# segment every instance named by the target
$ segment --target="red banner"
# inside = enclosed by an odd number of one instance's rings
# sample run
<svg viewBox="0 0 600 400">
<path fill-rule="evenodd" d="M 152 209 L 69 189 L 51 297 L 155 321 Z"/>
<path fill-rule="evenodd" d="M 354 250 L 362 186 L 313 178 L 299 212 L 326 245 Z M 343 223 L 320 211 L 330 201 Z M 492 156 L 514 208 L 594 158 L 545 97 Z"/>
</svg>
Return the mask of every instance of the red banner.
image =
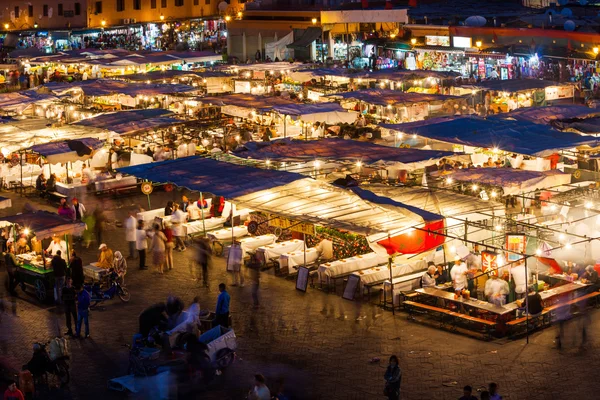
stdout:
<svg viewBox="0 0 600 400">
<path fill-rule="evenodd" d="M 414 254 L 423 252 L 439 246 L 445 242 L 444 229 L 445 225 L 443 220 L 427 223 L 423 228 L 417 229 L 403 234 L 379 241 L 378 244 L 386 248 L 387 253 L 391 255 L 396 253 L 407 254 Z"/>
</svg>

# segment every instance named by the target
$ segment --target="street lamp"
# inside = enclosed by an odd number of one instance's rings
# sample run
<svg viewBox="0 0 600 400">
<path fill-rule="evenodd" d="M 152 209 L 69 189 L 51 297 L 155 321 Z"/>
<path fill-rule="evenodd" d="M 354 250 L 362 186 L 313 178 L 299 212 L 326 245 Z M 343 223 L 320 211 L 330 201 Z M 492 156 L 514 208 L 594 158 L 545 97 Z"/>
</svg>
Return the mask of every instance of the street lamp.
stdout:
<svg viewBox="0 0 600 400">
<path fill-rule="evenodd" d="M 7 31 L 9 29 L 9 25 L 10 24 L 6 23 L 5 22 L 4 27 Z"/>
<path fill-rule="evenodd" d="M 34 22 L 34 29 L 37 29 L 38 27 L 38 23 L 36 22 Z"/>
<path fill-rule="evenodd" d="M 159 18 L 160 18 L 161 21 L 164 21 L 165 17 L 162 13 Z"/>
<path fill-rule="evenodd" d="M 232 18 L 228 15 L 225 17 L 225 21 L 229 22 L 231 19 Z"/>
<path fill-rule="evenodd" d="M 314 26 L 317 22 L 317 18 L 312 18 L 311 23 L 312 21 L 312 23 Z"/>
<path fill-rule="evenodd" d="M 482 45 L 482 41 L 479 40 L 475 42 L 476 46 L 476 47 L 480 49 Z"/>
<path fill-rule="evenodd" d="M 599 53 L 600 49 L 598 47 L 594 47 L 593 50 L 594 54 L 598 55 L 597 54 Z"/>
<path fill-rule="evenodd" d="M 237 11 L 237 18 L 240 19 L 242 18 L 243 14 L 240 10 L 238 13 Z"/>
<path fill-rule="evenodd" d="M 104 26 L 102 27 L 106 26 L 106 21 L 104 20 L 101 21 L 101 26 Z"/>
<path fill-rule="evenodd" d="M 411 38 L 411 44 L 414 45 L 417 43 L 417 39 L 415 38 Z"/>
</svg>

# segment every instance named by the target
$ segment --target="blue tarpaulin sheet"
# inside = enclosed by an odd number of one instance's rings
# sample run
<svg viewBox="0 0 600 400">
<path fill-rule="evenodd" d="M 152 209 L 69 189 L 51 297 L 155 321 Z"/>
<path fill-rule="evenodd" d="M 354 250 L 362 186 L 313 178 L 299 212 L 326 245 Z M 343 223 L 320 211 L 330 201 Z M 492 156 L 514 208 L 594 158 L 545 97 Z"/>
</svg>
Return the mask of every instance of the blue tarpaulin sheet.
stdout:
<svg viewBox="0 0 600 400">
<path fill-rule="evenodd" d="M 45 211 L 36 211 L 38 212 L 20 214 L 4 217 L 0 217 L 0 226 L 8 224 L 17 224 L 22 227 L 30 229 L 36 235 L 39 240 L 47 239 L 53 236 L 61 236 L 67 234 L 72 234 L 78 236 L 82 235 L 86 227 L 85 223 L 77 222 L 62 217 L 57 214 Z"/>
<path fill-rule="evenodd" d="M 505 113 L 489 116 L 488 118 L 494 119 L 509 120 L 511 119 L 525 121 L 541 124 L 548 124 L 554 121 L 577 118 L 587 118 L 600 116 L 600 110 L 590 108 L 586 106 L 578 105 L 559 105 L 555 106 L 537 107 L 524 108 Z"/>
<path fill-rule="evenodd" d="M 197 100 L 202 102 L 203 104 L 226 105 L 248 108 L 261 109 L 269 109 L 278 106 L 298 104 L 291 100 L 281 97 L 257 96 L 249 94 L 243 94 L 239 93 L 225 96 L 215 96 L 198 98 Z"/>
<path fill-rule="evenodd" d="M 424 210 L 420 208 L 396 201 L 387 197 L 380 196 L 370 191 L 356 187 L 348 188 L 362 199 L 376 204 L 392 206 L 407 210 L 417 215 L 422 218 L 424 222 L 429 222 L 443 220 L 444 216 Z"/>
<path fill-rule="evenodd" d="M 564 86 L 564 84 L 552 81 L 529 79 L 513 79 L 509 80 L 493 80 L 483 81 L 473 85 L 463 85 L 466 87 L 473 87 L 478 89 L 487 90 L 506 92 L 510 93 L 529 90 L 542 89 L 553 86 Z"/>
<path fill-rule="evenodd" d="M 167 70 L 163 71 L 159 70 L 146 73 L 141 73 L 116 77 L 118 78 L 133 81 L 139 81 L 143 82 L 149 80 L 154 81 L 164 79 L 170 80 L 171 79 L 190 76 L 200 78 L 223 77 L 233 76 L 232 75 L 222 71 L 194 71 L 172 70 Z"/>
<path fill-rule="evenodd" d="M 286 139 L 270 142 L 249 142 L 244 145 L 244 150 L 237 152 L 237 156 L 258 159 L 286 160 L 304 160 L 325 159 L 340 161 L 360 161 L 366 164 L 373 164 L 377 162 L 400 162 L 405 164 L 437 159 L 456 155 L 457 153 L 443 151 L 388 147 L 365 142 L 333 138 L 310 141 L 295 141 Z"/>
<path fill-rule="evenodd" d="M 183 122 L 173 116 L 173 112 L 163 109 L 146 109 L 144 110 L 138 110 L 122 111 L 98 115 L 96 117 L 78 121 L 73 125 L 89 126 L 109 130 L 122 135 L 138 132 L 143 130 L 168 126 Z"/>
<path fill-rule="evenodd" d="M 305 179 L 305 176 L 299 174 L 281 171 L 261 169 L 233 164 L 199 157 L 187 157 L 174 160 L 169 160 L 157 163 L 144 164 L 131 167 L 119 168 L 121 172 L 154 182 L 163 183 L 170 183 L 196 191 L 207 192 L 222 196 L 228 199 L 287 184 L 300 179 Z"/>
<path fill-rule="evenodd" d="M 270 110 L 271 110 L 283 115 L 298 116 L 322 113 L 333 112 L 348 112 L 342 107 L 337 103 L 321 103 L 317 104 L 286 104 L 273 106 Z"/>
<path fill-rule="evenodd" d="M 463 99 L 461 97 L 444 95 L 417 93 L 409 93 L 392 90 L 361 90 L 334 94 L 327 97 L 337 98 L 352 99 L 365 102 L 370 104 L 383 105 L 395 105 L 412 104 L 420 102 L 431 102 Z"/>
<path fill-rule="evenodd" d="M 484 148 L 496 148 L 506 151 L 526 155 L 543 157 L 559 151 L 583 145 L 597 146 L 597 139 L 567 132 L 562 132 L 541 124 L 535 124 L 524 121 L 507 121 L 464 116 L 455 118 L 441 118 L 402 124 L 381 124 L 382 127 L 412 135 L 416 134 L 422 137 L 449 143 Z"/>
<path fill-rule="evenodd" d="M 51 82 L 43 86 L 53 93 L 60 95 L 74 90 L 81 89 L 86 96 L 105 96 L 117 94 L 122 94 L 134 97 L 138 95 L 148 96 L 172 94 L 182 94 L 186 93 L 197 92 L 199 89 L 192 86 L 179 84 L 159 84 L 151 83 L 151 84 L 135 82 L 131 83 L 120 81 L 103 79 L 97 80 L 89 80 L 72 83 L 67 83 Z"/>
<path fill-rule="evenodd" d="M 69 146 L 69 142 L 80 142 L 81 144 L 94 150 L 98 149 L 102 147 L 104 143 L 104 141 L 93 138 L 84 138 L 80 139 L 68 141 L 53 142 L 31 146 L 30 150 L 44 156 L 48 156 L 52 155 L 65 153 L 75 151 Z"/>
</svg>

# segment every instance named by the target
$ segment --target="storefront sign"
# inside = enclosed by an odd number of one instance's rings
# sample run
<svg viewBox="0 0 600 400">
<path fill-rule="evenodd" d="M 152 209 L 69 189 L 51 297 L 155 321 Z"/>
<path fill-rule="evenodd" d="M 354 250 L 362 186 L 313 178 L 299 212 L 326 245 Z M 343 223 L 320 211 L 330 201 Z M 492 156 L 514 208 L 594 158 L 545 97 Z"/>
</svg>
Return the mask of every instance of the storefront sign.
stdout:
<svg viewBox="0 0 600 400">
<path fill-rule="evenodd" d="M 248 81 L 240 81 L 236 80 L 235 82 L 234 80 L 235 86 L 234 92 L 237 93 L 250 93 L 251 91 L 251 83 Z"/>
<path fill-rule="evenodd" d="M 572 98 L 574 95 L 574 87 L 569 85 L 570 86 L 547 87 L 545 90 L 545 96 L 546 100 L 553 100 L 567 98 Z"/>
<path fill-rule="evenodd" d="M 307 99 L 312 101 L 319 102 L 321 97 L 323 94 L 319 92 L 311 90 L 308 90 L 307 93 Z"/>
<path fill-rule="evenodd" d="M 486 67 L 484 59 L 480 58 L 478 62 L 478 76 L 482 78 L 486 78 Z"/>
<path fill-rule="evenodd" d="M 284 217 L 269 215 L 269 226 L 288 230 L 298 232 L 309 235 L 315 235 L 315 227 L 313 224 L 301 222 L 292 221 Z"/>
<path fill-rule="evenodd" d="M 453 46 L 459 48 L 471 48 L 472 46 L 472 39 L 469 37 L 464 37 L 454 36 L 453 39 Z"/>
<path fill-rule="evenodd" d="M 519 234 L 507 234 L 506 239 L 506 249 L 510 251 L 507 257 L 509 262 L 515 261 L 519 260 L 523 258 L 522 254 L 525 252 L 527 239 L 525 235 Z"/>
<path fill-rule="evenodd" d="M 448 36 L 425 36 L 425 45 L 450 47 L 450 37 Z"/>
<path fill-rule="evenodd" d="M 497 267 L 497 262 L 498 254 L 494 252 L 487 251 L 483 251 L 481 252 L 482 260 L 482 271 L 485 272 L 489 270 L 495 270 Z"/>
</svg>

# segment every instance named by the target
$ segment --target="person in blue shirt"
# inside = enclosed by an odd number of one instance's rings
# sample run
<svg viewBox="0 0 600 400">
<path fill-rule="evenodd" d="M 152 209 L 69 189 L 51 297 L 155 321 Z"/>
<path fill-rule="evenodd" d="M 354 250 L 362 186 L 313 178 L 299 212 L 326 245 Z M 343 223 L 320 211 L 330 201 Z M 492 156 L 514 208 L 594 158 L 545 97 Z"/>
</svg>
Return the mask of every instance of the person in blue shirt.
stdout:
<svg viewBox="0 0 600 400">
<path fill-rule="evenodd" d="M 82 286 L 78 287 L 77 302 L 77 316 L 76 333 L 75 337 L 80 337 L 82 321 L 85 323 L 85 338 L 89 338 L 90 334 L 89 329 L 89 308 L 91 301 L 90 295 Z"/>
<path fill-rule="evenodd" d="M 224 327 L 229 327 L 229 314 L 230 296 L 226 289 L 226 285 L 220 282 L 219 287 L 220 294 L 218 296 L 215 314 L 216 314 L 214 325 L 216 326 L 220 325 Z"/>
</svg>

